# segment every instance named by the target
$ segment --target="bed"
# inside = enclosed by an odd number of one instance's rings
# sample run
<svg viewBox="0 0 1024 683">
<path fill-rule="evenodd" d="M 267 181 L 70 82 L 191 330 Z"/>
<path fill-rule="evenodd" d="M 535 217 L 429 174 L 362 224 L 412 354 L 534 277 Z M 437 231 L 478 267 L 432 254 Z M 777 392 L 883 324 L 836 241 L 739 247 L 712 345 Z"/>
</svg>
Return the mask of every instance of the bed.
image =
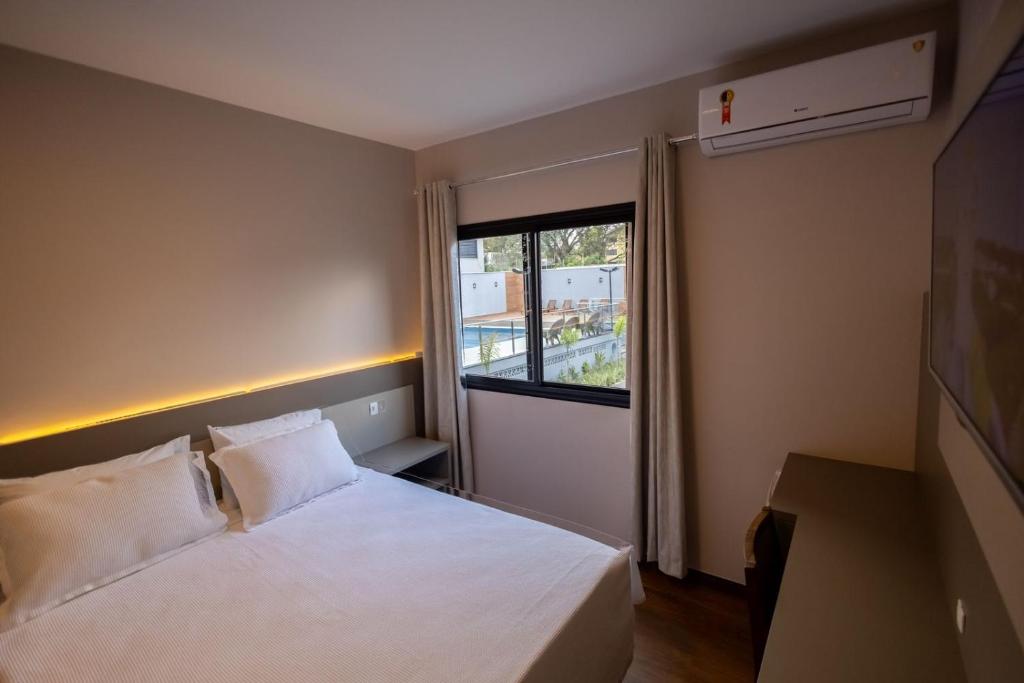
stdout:
<svg viewBox="0 0 1024 683">
<path fill-rule="evenodd" d="M 232 681 L 620 681 L 631 661 L 633 641 L 630 553 L 551 526 L 360 468 L 359 479 L 245 533 L 236 519 L 227 530 L 115 582 L 85 594 L 0 635 L 0 679 L 6 683 L 29 681 L 167 681 L 228 683 Z"/>
</svg>

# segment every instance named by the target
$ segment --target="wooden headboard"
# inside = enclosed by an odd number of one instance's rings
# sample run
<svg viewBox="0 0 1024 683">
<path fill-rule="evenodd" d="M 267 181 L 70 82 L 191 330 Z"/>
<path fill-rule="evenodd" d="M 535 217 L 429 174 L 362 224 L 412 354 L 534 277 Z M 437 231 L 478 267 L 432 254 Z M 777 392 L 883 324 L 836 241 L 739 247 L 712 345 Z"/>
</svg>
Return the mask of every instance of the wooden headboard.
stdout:
<svg viewBox="0 0 1024 683">
<path fill-rule="evenodd" d="M 208 439 L 207 426 L 213 424 L 237 424 L 266 418 L 297 410 L 329 406 L 408 385 L 414 387 L 417 434 L 423 432 L 423 391 L 421 358 L 413 358 L 377 366 L 147 414 L 6 445 L 0 447 L 0 478 L 22 477 L 104 461 L 125 454 L 140 451 L 184 434 L 191 434 L 194 443 Z"/>
</svg>

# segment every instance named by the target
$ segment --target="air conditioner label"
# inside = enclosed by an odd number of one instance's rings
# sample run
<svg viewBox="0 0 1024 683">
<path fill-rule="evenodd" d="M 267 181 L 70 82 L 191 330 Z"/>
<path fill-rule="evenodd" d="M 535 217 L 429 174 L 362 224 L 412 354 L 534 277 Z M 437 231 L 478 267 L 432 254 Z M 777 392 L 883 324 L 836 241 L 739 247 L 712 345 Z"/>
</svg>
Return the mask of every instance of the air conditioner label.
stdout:
<svg viewBox="0 0 1024 683">
<path fill-rule="evenodd" d="M 727 124 L 731 124 L 731 103 L 734 98 L 734 92 L 730 89 L 726 89 L 720 94 L 721 110 L 721 121 L 722 125 Z"/>
</svg>

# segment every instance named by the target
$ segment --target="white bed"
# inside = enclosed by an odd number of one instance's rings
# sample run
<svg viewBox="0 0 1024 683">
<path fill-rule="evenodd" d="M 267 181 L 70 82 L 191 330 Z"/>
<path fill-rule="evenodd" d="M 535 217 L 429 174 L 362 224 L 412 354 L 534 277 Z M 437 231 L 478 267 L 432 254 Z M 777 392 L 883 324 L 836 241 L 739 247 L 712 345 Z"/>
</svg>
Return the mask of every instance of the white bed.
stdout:
<svg viewBox="0 0 1024 683">
<path fill-rule="evenodd" d="M 629 554 L 571 533 L 363 469 L 360 480 L 246 533 L 238 526 L 112 584 L 86 594 L 0 635 L 0 680 L 9 683 L 28 681 L 167 681 L 228 683 L 234 681 L 474 681 L 620 681 L 632 659 L 633 625 Z"/>
</svg>

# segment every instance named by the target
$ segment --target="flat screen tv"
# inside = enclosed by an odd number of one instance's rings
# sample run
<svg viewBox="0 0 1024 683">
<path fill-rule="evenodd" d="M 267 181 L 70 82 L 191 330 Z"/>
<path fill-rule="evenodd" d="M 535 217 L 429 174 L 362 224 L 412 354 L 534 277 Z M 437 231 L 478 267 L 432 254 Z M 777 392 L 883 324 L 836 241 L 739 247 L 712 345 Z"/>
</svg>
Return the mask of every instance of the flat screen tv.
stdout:
<svg viewBox="0 0 1024 683">
<path fill-rule="evenodd" d="M 1024 41 L 1019 43 L 934 164 L 929 364 L 933 375 L 953 403 L 961 419 L 1005 481 L 1019 504 L 1024 506 Z"/>
</svg>

